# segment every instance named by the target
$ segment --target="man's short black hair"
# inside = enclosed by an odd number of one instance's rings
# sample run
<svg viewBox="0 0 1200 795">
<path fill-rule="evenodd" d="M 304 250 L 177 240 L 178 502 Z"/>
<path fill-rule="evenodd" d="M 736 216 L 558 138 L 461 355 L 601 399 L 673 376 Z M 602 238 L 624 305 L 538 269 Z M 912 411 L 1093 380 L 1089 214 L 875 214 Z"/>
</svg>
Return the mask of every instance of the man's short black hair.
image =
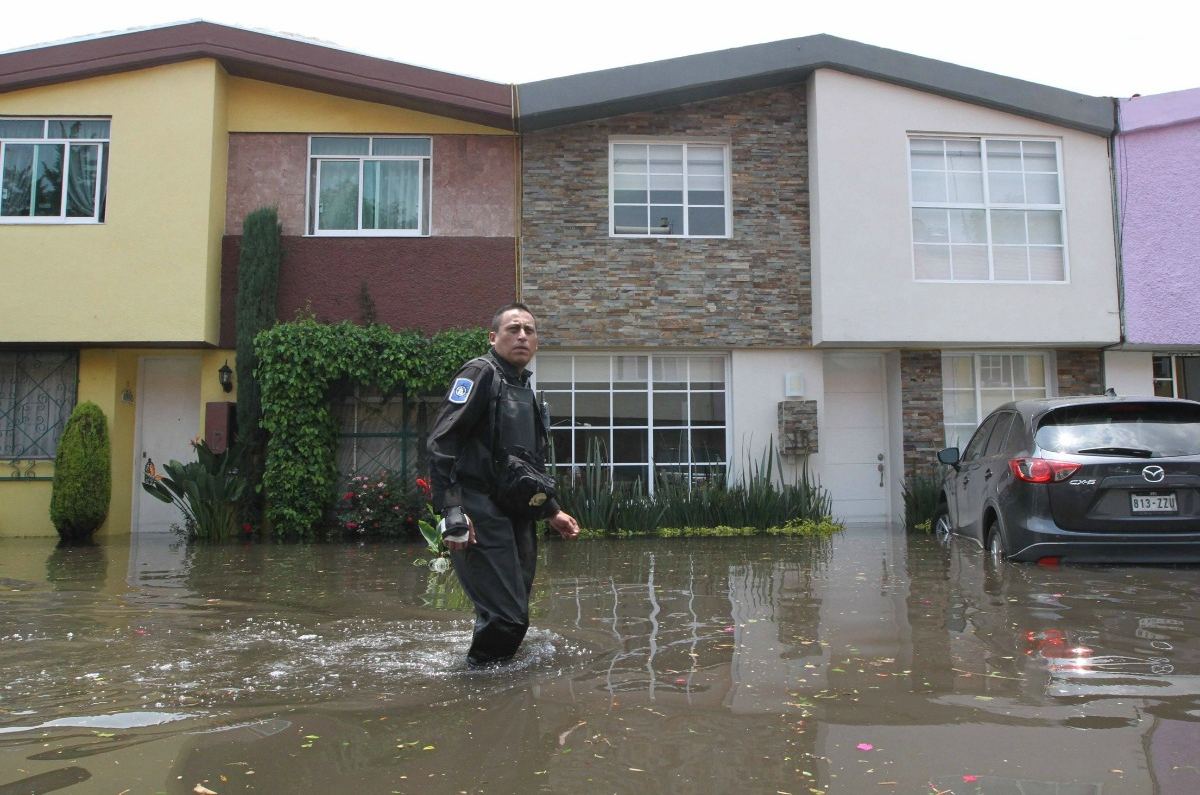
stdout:
<svg viewBox="0 0 1200 795">
<path fill-rule="evenodd" d="M 491 325 L 492 331 L 497 332 L 500 330 L 500 326 L 501 320 L 504 314 L 515 309 L 528 313 L 531 317 L 535 317 L 529 306 L 522 302 L 513 302 L 500 307 L 494 314 Z"/>
</svg>

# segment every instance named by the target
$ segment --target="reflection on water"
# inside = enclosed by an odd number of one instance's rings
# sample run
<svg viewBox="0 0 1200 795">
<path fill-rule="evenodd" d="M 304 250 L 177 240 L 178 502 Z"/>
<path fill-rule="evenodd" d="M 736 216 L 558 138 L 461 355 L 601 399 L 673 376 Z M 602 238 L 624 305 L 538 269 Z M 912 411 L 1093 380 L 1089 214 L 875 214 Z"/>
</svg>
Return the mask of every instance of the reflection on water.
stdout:
<svg viewBox="0 0 1200 795">
<path fill-rule="evenodd" d="M 364 792 L 592 792 L 1164 792 L 1200 792 L 1200 568 L 989 566 L 977 550 L 879 527 L 852 529 L 829 541 L 806 539 L 634 540 L 544 544 L 529 637 L 512 666 L 473 672 L 463 666 L 471 625 L 468 605 L 453 578 L 410 565 L 424 551 L 413 544 L 188 546 L 169 536 L 140 536 L 134 544 L 62 549 L 34 540 L 0 540 L 0 795 L 22 792 L 191 792 L 198 783 L 218 793 L 320 791 L 351 785 Z"/>
</svg>

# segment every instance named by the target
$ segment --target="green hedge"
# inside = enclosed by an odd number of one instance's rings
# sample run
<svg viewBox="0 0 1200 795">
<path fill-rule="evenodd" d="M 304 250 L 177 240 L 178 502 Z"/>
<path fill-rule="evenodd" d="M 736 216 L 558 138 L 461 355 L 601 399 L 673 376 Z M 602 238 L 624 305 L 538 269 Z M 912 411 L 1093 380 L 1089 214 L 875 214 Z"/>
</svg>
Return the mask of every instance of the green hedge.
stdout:
<svg viewBox="0 0 1200 795">
<path fill-rule="evenodd" d="M 359 325 L 348 322 L 324 324 L 310 317 L 274 326 L 254 338 L 259 364 L 256 376 L 261 389 L 262 427 L 270 434 L 263 485 L 267 498 L 266 516 L 277 536 L 312 537 L 325 511 L 335 503 L 338 474 L 335 461 L 336 429 L 329 398 L 331 385 L 344 381 L 378 388 L 385 396 L 444 391 L 459 366 L 488 350 L 486 329 L 447 330 L 428 338 L 415 331 L 396 332 L 381 324 Z"/>
<path fill-rule="evenodd" d="M 62 538 L 69 541 L 86 540 L 102 525 L 107 515 L 111 493 L 111 448 L 106 418 L 99 406 L 91 402 L 84 402 L 75 406 L 58 445 L 50 506 L 50 518 Z"/>
</svg>

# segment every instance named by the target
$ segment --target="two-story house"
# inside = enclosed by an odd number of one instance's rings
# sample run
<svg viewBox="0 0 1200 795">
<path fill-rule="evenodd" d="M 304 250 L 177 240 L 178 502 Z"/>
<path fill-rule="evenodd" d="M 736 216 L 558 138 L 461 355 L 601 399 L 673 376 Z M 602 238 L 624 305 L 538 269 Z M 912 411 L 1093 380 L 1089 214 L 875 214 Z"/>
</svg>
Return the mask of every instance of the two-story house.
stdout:
<svg viewBox="0 0 1200 795">
<path fill-rule="evenodd" d="M 431 332 L 454 326 L 486 326 L 493 310 L 516 292 L 517 162 L 511 87 L 392 62 L 280 36 L 194 22 L 0 54 L 0 535 L 54 534 L 47 513 L 57 439 L 76 401 L 97 402 L 111 422 L 113 484 L 106 534 L 161 527 L 179 519 L 173 509 L 145 495 L 138 485 L 147 460 L 191 459 L 189 441 L 201 432 L 206 403 L 236 399 L 219 384 L 219 368 L 234 361 L 234 303 L 241 222 L 246 213 L 264 205 L 278 208 L 284 249 L 277 311 L 282 320 L 304 309 L 324 320 L 358 319 L 366 292 L 379 322 Z M 359 416 L 353 405 L 345 413 L 352 440 Z"/>
<path fill-rule="evenodd" d="M 1195 222 L 1200 215 L 1200 88 L 1120 100 L 1114 160 L 1121 268 L 1121 292 L 1124 324 L 1121 345 L 1105 353 L 1106 382 L 1120 394 L 1139 394 L 1200 399 L 1200 293 L 1196 288 L 1200 249 L 1200 230 Z"/>
<path fill-rule="evenodd" d="M 1113 127 L 1112 102 L 827 36 L 814 36 L 518 85 L 522 155 L 521 291 L 548 329 L 536 363 L 538 384 L 549 396 L 559 461 L 579 464 L 599 454 L 618 480 L 706 477 L 755 465 L 773 439 L 792 471 L 803 459 L 834 496 L 836 514 L 850 520 L 882 520 L 900 514 L 902 478 L 931 464 L 936 449 L 964 438 L 992 407 L 1014 398 L 1097 392 L 1103 385 L 1101 349 L 1120 339 L 1108 141 Z"/>
</svg>

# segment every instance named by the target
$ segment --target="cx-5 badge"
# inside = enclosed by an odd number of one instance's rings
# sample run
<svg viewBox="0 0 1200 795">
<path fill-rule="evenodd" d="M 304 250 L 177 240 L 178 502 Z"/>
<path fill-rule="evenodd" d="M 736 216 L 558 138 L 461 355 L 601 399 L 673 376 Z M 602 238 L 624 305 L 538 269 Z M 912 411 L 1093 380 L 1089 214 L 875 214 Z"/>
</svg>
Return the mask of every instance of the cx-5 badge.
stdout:
<svg viewBox="0 0 1200 795">
<path fill-rule="evenodd" d="M 1165 474 L 1164 470 L 1161 466 L 1151 465 L 1143 468 L 1142 473 L 1143 477 L 1147 482 L 1154 483 L 1161 482 L 1164 478 Z"/>
</svg>

